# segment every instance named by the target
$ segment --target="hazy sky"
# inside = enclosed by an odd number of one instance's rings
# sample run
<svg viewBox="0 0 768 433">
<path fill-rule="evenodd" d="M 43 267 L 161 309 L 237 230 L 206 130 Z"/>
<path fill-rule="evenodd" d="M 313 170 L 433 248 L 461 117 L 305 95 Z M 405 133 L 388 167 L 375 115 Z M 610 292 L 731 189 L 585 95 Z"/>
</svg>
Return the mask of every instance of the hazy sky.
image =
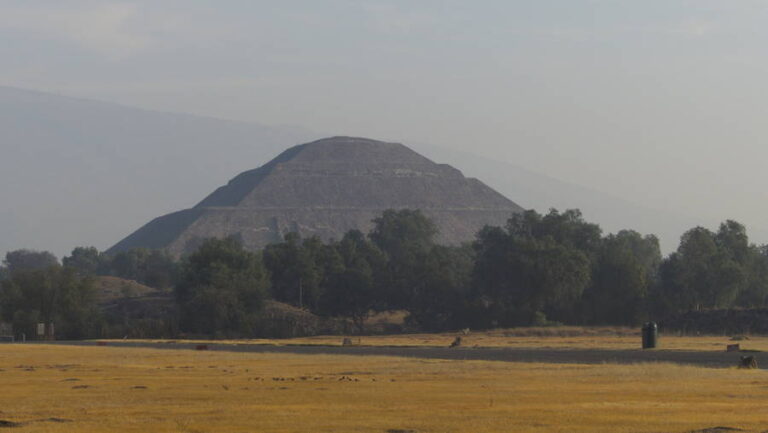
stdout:
<svg viewBox="0 0 768 433">
<path fill-rule="evenodd" d="M 162 109 L 279 125 L 291 124 L 326 133 L 435 144 L 471 151 L 629 198 L 638 203 L 716 221 L 731 217 L 755 227 L 768 225 L 766 120 L 768 111 L 768 1 L 581 0 L 473 1 L 272 0 L 168 0 L 164 1 L 4 0 L 0 2 L 0 84 Z"/>
</svg>

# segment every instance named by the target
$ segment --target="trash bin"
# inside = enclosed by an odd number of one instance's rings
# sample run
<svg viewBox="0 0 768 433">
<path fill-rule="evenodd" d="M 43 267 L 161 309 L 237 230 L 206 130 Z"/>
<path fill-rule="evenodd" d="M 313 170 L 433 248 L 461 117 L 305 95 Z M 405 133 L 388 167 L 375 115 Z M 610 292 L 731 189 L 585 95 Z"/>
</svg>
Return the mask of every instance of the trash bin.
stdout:
<svg viewBox="0 0 768 433">
<path fill-rule="evenodd" d="M 652 349 L 657 347 L 658 335 L 658 325 L 654 322 L 648 322 L 643 325 L 642 330 L 642 349 Z"/>
</svg>

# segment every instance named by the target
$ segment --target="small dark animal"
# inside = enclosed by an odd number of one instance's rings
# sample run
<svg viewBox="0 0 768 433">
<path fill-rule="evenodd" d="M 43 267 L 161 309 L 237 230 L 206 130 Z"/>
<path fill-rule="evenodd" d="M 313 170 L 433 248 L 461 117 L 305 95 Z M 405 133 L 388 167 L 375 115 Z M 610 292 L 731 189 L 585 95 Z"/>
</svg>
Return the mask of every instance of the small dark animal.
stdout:
<svg viewBox="0 0 768 433">
<path fill-rule="evenodd" d="M 742 356 L 740 357 L 740 361 L 739 368 L 748 369 L 756 369 L 758 368 L 758 364 L 757 360 L 754 356 L 750 355 L 748 356 Z"/>
<path fill-rule="evenodd" d="M 454 340 L 450 345 L 449 348 L 452 348 L 460 346 L 462 344 L 462 340 L 461 336 L 457 336 Z"/>
</svg>

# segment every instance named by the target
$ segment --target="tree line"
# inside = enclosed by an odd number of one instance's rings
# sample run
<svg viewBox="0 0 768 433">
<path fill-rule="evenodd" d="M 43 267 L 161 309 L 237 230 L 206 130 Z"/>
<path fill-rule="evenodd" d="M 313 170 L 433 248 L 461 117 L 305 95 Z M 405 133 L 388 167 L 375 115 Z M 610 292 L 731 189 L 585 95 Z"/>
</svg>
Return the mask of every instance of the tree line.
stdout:
<svg viewBox="0 0 768 433">
<path fill-rule="evenodd" d="M 512 215 L 504 227 L 484 227 L 473 242 L 457 246 L 438 245 L 436 224 L 416 210 L 388 210 L 373 221 L 374 229 L 367 235 L 353 229 L 340 239 L 324 242 L 315 237 L 303 239 L 294 233 L 258 252 L 247 251 L 234 239 L 208 239 L 194 252 L 177 262 L 162 251 L 136 249 L 108 256 L 91 247 L 78 247 L 60 263 L 51 253 L 22 250 L 8 252 L 0 270 L 0 318 L 23 330 L 35 323 L 56 321 L 58 334 L 71 338 L 98 336 L 101 317 L 95 301 L 93 275 L 112 275 L 169 291 L 178 307 L 178 317 L 171 318 L 182 332 L 198 335 L 258 336 L 259 319 L 265 300 L 272 299 L 298 307 L 320 316 L 346 318 L 356 332 L 364 333 L 367 317 L 376 311 L 405 310 L 410 329 L 436 331 L 464 328 L 486 328 L 553 324 L 632 325 L 685 311 L 737 307 L 750 308 L 765 307 L 768 300 L 768 246 L 750 244 L 744 226 L 729 219 L 714 232 L 698 226 L 684 233 L 677 251 L 662 258 L 657 237 L 626 230 L 604 236 L 599 225 L 585 221 L 578 210 L 540 212 L 530 211 Z"/>
</svg>

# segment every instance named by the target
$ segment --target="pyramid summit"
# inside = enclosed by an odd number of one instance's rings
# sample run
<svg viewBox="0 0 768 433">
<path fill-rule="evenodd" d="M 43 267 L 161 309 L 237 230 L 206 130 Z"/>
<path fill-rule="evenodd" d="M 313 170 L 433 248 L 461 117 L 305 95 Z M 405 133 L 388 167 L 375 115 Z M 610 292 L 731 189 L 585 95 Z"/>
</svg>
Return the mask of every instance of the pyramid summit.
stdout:
<svg viewBox="0 0 768 433">
<path fill-rule="evenodd" d="M 240 174 L 205 198 L 194 207 L 157 218 L 116 244 L 107 252 L 112 253 L 137 247 L 162 248 L 177 256 L 193 251 L 205 238 L 234 236 L 240 239 L 246 248 L 255 250 L 281 240 L 287 232 L 298 232 L 304 237 L 318 236 L 322 239 L 340 238 L 349 230 L 356 229 L 367 232 L 373 227 L 372 220 L 388 209 L 418 209 L 435 221 L 439 230 L 438 241 L 447 244 L 456 244 L 473 239 L 477 231 L 485 225 L 503 225 L 512 213 L 523 211 L 521 207 L 476 179 L 464 177 L 460 171 L 448 165 L 435 163 L 401 144 L 351 137 L 333 137 L 291 147 L 261 167 Z"/>
</svg>

